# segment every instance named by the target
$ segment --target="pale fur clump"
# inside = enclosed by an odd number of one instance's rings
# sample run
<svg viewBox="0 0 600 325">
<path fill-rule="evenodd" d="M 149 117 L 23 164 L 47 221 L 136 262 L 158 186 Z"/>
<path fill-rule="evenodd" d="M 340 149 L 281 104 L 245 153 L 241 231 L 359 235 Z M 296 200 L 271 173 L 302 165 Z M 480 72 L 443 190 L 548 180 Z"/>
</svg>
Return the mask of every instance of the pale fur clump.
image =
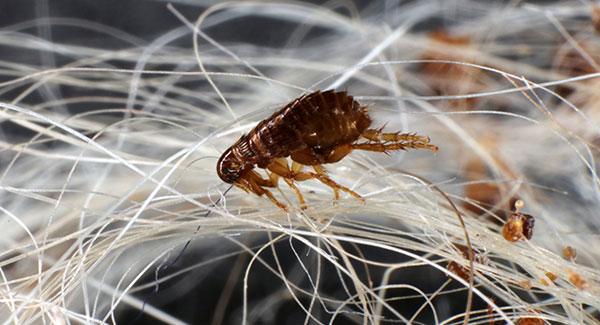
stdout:
<svg viewBox="0 0 600 325">
<path fill-rule="evenodd" d="M 405 322 L 427 316 L 436 322 L 463 322 L 465 314 L 448 314 L 435 303 L 455 291 L 467 292 L 468 280 L 446 269 L 447 262 L 456 262 L 468 271 L 468 258 L 458 247 L 465 244 L 464 229 L 440 188 L 459 208 L 476 255 L 473 296 L 489 308 L 471 308 L 470 321 L 514 321 L 527 315 L 555 323 L 592 323 L 600 308 L 599 178 L 597 174 L 600 128 L 598 97 L 600 42 L 591 22 L 592 8 L 571 0 L 548 5 L 493 5 L 463 0 L 421 1 L 386 8 L 384 1 L 361 9 L 343 1 L 328 7 L 291 3 L 225 3 L 180 14 L 178 5 L 163 9 L 165 16 L 179 18 L 181 26 L 145 41 L 108 26 L 74 20 L 43 17 L 7 28 L 0 36 L 2 46 L 48 58 L 67 58 L 69 63 L 59 68 L 47 68 L 17 59 L 2 61 L 1 120 L 29 133 L 0 136 L 0 223 L 2 227 L 0 273 L 0 316 L 11 323 L 74 322 L 100 323 L 113 321 L 117 307 L 131 306 L 167 323 L 179 323 L 177 318 L 135 297 L 132 293 L 168 280 L 160 271 L 169 267 L 188 239 L 194 242 L 186 249 L 219 253 L 167 278 L 182 278 L 207 266 L 234 262 L 224 256 L 249 254 L 236 275 L 246 285 L 254 272 L 272 272 L 279 281 L 269 309 L 247 303 L 253 286 L 245 286 L 238 321 L 252 323 L 273 312 L 282 298 L 294 301 L 308 320 L 327 321 L 341 317 L 359 322 L 378 323 L 384 318 Z M 331 190 L 317 182 L 299 182 L 309 207 L 286 214 L 266 200 L 229 187 L 216 176 L 215 163 L 222 151 L 281 105 L 303 93 L 328 88 L 344 89 L 366 104 L 376 121 L 390 128 L 429 135 L 440 153 L 393 153 L 388 158 L 357 152 L 338 163 L 326 166 L 332 177 L 367 199 L 364 205 L 348 196 L 333 204 Z M 292 25 L 283 43 L 267 44 L 211 37 L 215 27 L 235 34 L 239 17 Z M 118 49 L 42 39 L 27 29 L 42 21 L 53 27 L 91 30 L 127 45 Z M 536 218 L 532 239 L 509 242 L 502 237 L 502 213 L 510 214 L 509 202 L 517 197 L 524 202 L 523 212 Z M 423 269 L 450 277 L 433 292 L 411 277 L 398 282 L 392 274 Z M 322 271 L 313 265 L 326 265 L 344 290 L 344 297 L 322 291 Z M 446 19 L 444 37 L 423 29 L 432 18 Z M 293 191 L 284 184 L 274 194 L 289 206 L 297 205 Z M 407 314 L 392 307 L 405 298 L 423 306 Z M 296 259 L 292 269 L 283 269 L 276 258 L 262 258 L 266 253 Z M 382 274 L 375 283 L 367 281 L 357 263 Z M 468 194 L 471 188 L 477 193 L 496 192 L 491 204 Z M 565 245 L 578 251 L 574 261 L 560 257 Z M 465 202 L 476 204 L 488 216 L 477 217 Z M 379 253 L 387 258 L 359 254 L 349 246 Z M 156 282 L 138 283 L 143 275 L 157 273 Z M 190 46 L 178 46 L 180 40 L 192 41 Z M 238 249 L 217 250 L 224 244 Z M 446 288 L 453 282 L 460 283 L 457 289 Z"/>
</svg>

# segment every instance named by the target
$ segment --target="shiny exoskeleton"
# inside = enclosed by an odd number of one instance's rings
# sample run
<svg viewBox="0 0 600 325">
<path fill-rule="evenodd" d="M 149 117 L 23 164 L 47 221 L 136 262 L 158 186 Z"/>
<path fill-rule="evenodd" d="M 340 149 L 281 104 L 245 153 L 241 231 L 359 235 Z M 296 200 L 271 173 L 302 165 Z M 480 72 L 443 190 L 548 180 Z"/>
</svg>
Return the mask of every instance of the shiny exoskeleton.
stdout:
<svg viewBox="0 0 600 325">
<path fill-rule="evenodd" d="M 286 209 L 285 205 L 278 201 L 267 188 L 277 187 L 277 179 L 281 176 L 295 192 L 302 208 L 305 208 L 305 200 L 293 181 L 302 181 L 315 178 L 332 188 L 337 200 L 340 189 L 361 200 L 360 195 L 332 180 L 320 165 L 337 162 L 355 149 L 382 152 L 411 148 L 424 148 L 436 151 L 437 147 L 429 143 L 429 138 L 413 134 L 383 133 L 381 129 L 368 129 L 372 122 L 366 107 L 361 105 L 345 92 L 318 91 L 299 97 L 268 118 L 262 121 L 251 131 L 242 137 L 232 146 L 223 153 L 217 164 L 217 173 L 223 181 L 234 184 L 248 192 L 252 192 L 260 196 L 265 195 L 280 208 Z M 268 170 L 269 179 L 263 178 L 253 169 L 257 167 Z M 312 166 L 313 171 L 303 171 L 303 165 Z M 291 157 L 292 166 L 288 166 L 287 157 Z M 365 138 L 363 142 L 356 142 L 361 138 Z"/>
</svg>

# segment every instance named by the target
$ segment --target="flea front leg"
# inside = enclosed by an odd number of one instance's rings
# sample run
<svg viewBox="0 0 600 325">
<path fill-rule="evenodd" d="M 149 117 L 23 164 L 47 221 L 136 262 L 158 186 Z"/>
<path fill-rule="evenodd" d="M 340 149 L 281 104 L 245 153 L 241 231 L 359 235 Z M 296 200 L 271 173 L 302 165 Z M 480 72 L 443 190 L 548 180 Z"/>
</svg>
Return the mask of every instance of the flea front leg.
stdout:
<svg viewBox="0 0 600 325">
<path fill-rule="evenodd" d="M 263 187 L 277 187 L 277 177 L 272 177 L 269 179 L 263 179 L 260 175 L 253 171 L 250 171 L 243 176 L 234 184 L 246 191 L 252 192 L 259 196 L 266 195 L 269 199 L 272 202 L 278 207 L 283 210 L 287 212 L 287 206 L 276 199 L 270 191 Z"/>
<path fill-rule="evenodd" d="M 276 160 L 266 167 L 272 172 L 286 179 L 298 181 L 302 181 L 310 179 L 316 179 L 320 181 L 324 184 L 332 188 L 336 197 L 340 195 L 335 192 L 339 190 L 346 192 L 360 200 L 364 202 L 361 196 L 348 188 L 337 183 L 330 178 L 329 177 L 322 168 L 320 169 L 317 168 L 316 172 L 302 172 L 298 166 L 291 169 L 288 167 L 287 160 L 284 165 L 284 163 L 278 160 Z M 318 172 L 317 170 L 319 170 L 322 172 Z"/>
<path fill-rule="evenodd" d="M 266 167 L 275 177 L 283 177 L 284 181 L 293 189 L 298 200 L 300 204 L 301 209 L 306 209 L 307 207 L 305 200 L 301 192 L 298 187 L 294 184 L 294 180 L 299 180 L 297 181 L 308 179 L 297 176 L 301 174 L 302 165 L 294 163 L 290 171 L 287 160 L 283 158 L 278 158 Z"/>
<path fill-rule="evenodd" d="M 315 153 L 313 149 L 309 148 L 303 150 L 292 154 L 292 161 L 301 163 L 304 161 L 312 165 L 316 173 L 312 173 L 314 178 L 316 178 L 327 186 L 331 187 L 334 192 L 335 201 L 339 199 L 339 190 L 346 192 L 358 199 L 364 203 L 364 199 L 360 195 L 346 187 L 342 186 L 331 179 L 327 174 L 324 168 L 319 165 L 327 163 L 334 163 L 339 161 L 352 152 L 353 148 L 350 144 L 343 144 L 324 151 L 320 154 Z"/>
</svg>

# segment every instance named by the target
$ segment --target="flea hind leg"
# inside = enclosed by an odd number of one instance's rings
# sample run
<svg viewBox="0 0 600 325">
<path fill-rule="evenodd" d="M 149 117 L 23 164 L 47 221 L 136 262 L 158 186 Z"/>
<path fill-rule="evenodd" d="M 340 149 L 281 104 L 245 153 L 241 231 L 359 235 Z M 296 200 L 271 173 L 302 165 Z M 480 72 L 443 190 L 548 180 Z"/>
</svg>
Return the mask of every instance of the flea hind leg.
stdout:
<svg viewBox="0 0 600 325">
<path fill-rule="evenodd" d="M 302 165 L 308 165 L 313 166 L 320 165 L 328 163 L 334 163 L 339 161 L 349 154 L 353 150 L 349 144 L 343 144 L 335 147 L 324 150 L 318 153 L 312 148 L 308 148 L 292 153 L 291 157 L 292 161 Z"/>
<path fill-rule="evenodd" d="M 399 143 L 401 142 L 395 143 L 377 143 L 367 142 L 365 143 L 356 143 L 351 145 L 353 149 L 360 150 L 379 152 L 387 153 L 388 151 L 401 150 L 405 150 L 411 148 L 425 148 L 421 146 L 416 146 L 413 144 Z M 436 150 L 435 148 L 431 150 Z"/>
<path fill-rule="evenodd" d="M 354 146 L 355 149 L 385 152 L 391 150 L 405 150 L 409 148 L 418 149 L 428 149 L 434 151 L 434 152 L 438 150 L 437 146 L 430 144 L 430 139 L 426 136 L 422 136 L 412 133 L 402 133 L 398 132 L 392 133 L 385 133 L 380 129 L 367 129 L 360 135 L 363 137 L 373 142 L 374 146 L 369 147 L 362 144 L 358 147 Z M 379 150 L 383 146 L 385 150 Z M 370 142 L 364 144 L 372 144 Z"/>
</svg>

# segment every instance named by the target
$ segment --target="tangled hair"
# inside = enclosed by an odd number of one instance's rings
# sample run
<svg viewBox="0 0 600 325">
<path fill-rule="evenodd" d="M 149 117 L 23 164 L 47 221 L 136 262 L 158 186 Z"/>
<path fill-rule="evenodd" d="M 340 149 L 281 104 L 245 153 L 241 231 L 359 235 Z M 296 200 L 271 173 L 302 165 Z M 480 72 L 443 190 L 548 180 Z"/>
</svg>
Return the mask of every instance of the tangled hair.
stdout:
<svg viewBox="0 0 600 325">
<path fill-rule="evenodd" d="M 600 179 L 597 174 L 600 149 L 600 35 L 598 6 L 577 1 L 531 2 L 423 1 L 331 1 L 319 6 L 305 2 L 208 2 L 144 0 L 125 2 L 64 1 L 62 6 L 44 0 L 35 2 L 34 11 L 22 5 L 7 6 L 0 39 L 0 195 L 0 316 L 8 324 L 126 323 L 141 322 L 236 324 L 331 323 L 383 324 L 406 323 L 514 323 L 591 324 L 600 320 Z M 345 194 L 335 203 L 330 189 L 317 181 L 298 182 L 309 207 L 283 212 L 266 199 L 251 195 L 220 181 L 215 169 L 218 157 L 245 132 L 293 98 L 318 89 L 343 89 L 368 106 L 375 125 L 427 135 L 440 149 L 436 155 L 418 151 L 391 153 L 387 156 L 356 151 L 338 163 L 325 165 L 330 176 L 365 198 L 365 205 Z M 293 190 L 284 184 L 272 193 L 289 207 L 298 207 Z"/>
</svg>

